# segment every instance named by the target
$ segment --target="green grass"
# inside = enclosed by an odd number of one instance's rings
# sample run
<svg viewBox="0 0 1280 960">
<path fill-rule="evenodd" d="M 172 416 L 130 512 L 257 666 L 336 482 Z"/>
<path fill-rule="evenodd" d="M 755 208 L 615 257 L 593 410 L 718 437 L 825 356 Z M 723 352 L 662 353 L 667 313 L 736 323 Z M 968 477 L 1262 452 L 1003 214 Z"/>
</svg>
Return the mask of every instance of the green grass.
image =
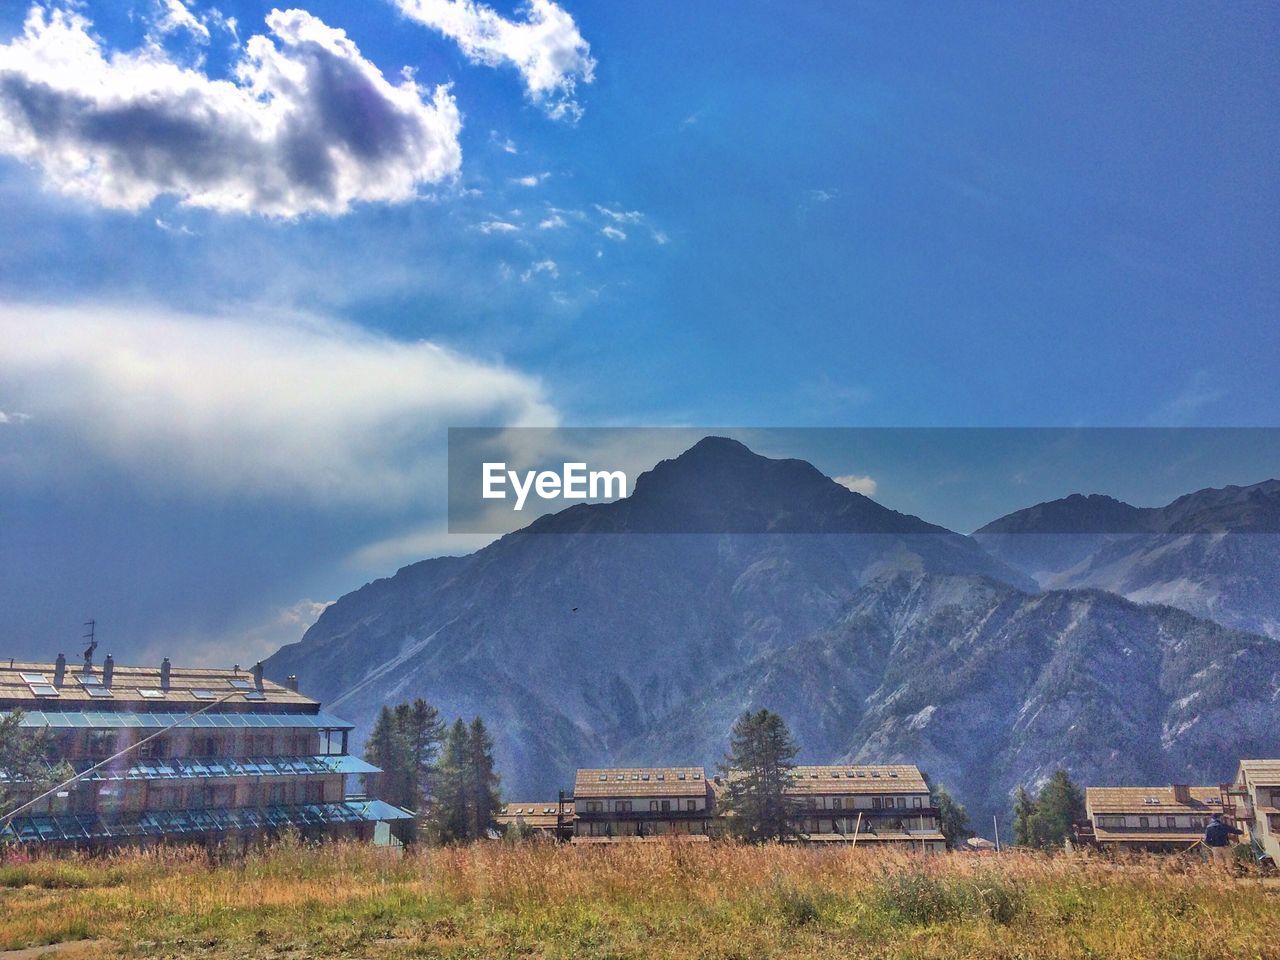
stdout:
<svg viewBox="0 0 1280 960">
<path fill-rule="evenodd" d="M 767 957 L 968 958 L 1280 958 L 1280 891 L 1255 880 L 1241 881 L 1192 861 L 1152 858 L 1113 863 L 1097 857 L 1014 854 L 991 858 L 723 844 L 636 844 L 584 849 L 531 842 L 420 850 L 401 856 L 354 845 L 311 847 L 289 842 L 229 864 L 211 866 L 203 852 L 173 849 L 0 864 L 0 950 L 89 939 L 76 956 L 209 957 L 662 958 L 744 960 Z"/>
</svg>

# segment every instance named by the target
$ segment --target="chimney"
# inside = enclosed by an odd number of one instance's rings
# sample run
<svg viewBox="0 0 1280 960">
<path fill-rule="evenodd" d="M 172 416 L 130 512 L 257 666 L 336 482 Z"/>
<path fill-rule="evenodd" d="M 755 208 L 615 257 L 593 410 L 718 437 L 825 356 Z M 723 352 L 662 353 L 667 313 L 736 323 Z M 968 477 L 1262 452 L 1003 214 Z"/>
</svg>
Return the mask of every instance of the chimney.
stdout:
<svg viewBox="0 0 1280 960">
<path fill-rule="evenodd" d="M 61 687 L 64 681 L 66 666 L 66 658 L 63 653 L 59 653 L 55 661 L 54 680 L 54 687 Z"/>
<path fill-rule="evenodd" d="M 1189 804 L 1191 800 L 1189 785 L 1183 784 L 1174 784 L 1172 787 L 1175 802 L 1182 804 Z"/>
<path fill-rule="evenodd" d="M 103 663 L 103 670 L 102 679 L 104 687 L 109 688 L 112 686 L 114 663 L 113 656 L 109 653 L 106 657 Z"/>
<path fill-rule="evenodd" d="M 263 665 L 261 661 L 258 661 L 253 668 L 253 677 L 256 688 L 260 690 L 263 688 Z"/>
<path fill-rule="evenodd" d="M 299 682 L 297 676 L 292 674 L 287 677 L 286 686 L 290 691 L 297 693 L 299 690 Z"/>
<path fill-rule="evenodd" d="M 165 657 L 162 661 L 160 669 L 160 689 L 167 692 L 170 688 L 170 680 L 171 666 L 169 658 Z"/>
</svg>

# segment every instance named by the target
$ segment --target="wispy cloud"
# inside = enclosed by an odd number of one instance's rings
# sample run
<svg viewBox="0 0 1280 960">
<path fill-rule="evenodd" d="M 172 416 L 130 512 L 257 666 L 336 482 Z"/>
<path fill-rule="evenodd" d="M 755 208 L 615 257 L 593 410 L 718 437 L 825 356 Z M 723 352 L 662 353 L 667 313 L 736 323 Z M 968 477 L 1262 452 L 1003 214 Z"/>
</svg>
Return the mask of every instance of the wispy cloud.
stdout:
<svg viewBox="0 0 1280 960">
<path fill-rule="evenodd" d="M 521 282 L 527 282 L 540 273 L 545 273 L 554 278 L 559 278 L 559 271 L 557 263 L 550 259 L 545 259 L 531 264 L 529 268 L 521 274 Z"/>
<path fill-rule="evenodd" d="M 39 167 L 51 188 L 112 208 L 138 210 L 162 195 L 176 196 L 183 204 L 220 211 L 290 217 L 311 213 L 340 214 L 359 201 L 397 202 L 415 197 L 419 186 L 453 179 L 461 166 L 460 114 L 447 88 L 438 86 L 430 97 L 411 79 L 390 83 L 345 34 L 302 10 L 272 11 L 265 20 L 272 36 L 251 36 L 230 80 L 214 80 L 198 70 L 182 67 L 153 43 L 131 53 L 103 49 L 88 20 L 73 10 L 35 8 L 28 13 L 22 34 L 0 48 L 0 151 Z M 183 5 L 166 8 L 181 23 Z"/>
<path fill-rule="evenodd" d="M 616 223 L 640 223 L 644 218 L 644 214 L 639 211 L 629 211 L 611 208 L 598 204 L 594 204 L 595 208 L 600 214 Z"/>
<path fill-rule="evenodd" d="M 620 242 L 626 240 L 627 236 L 626 232 L 616 227 L 610 225 L 606 225 L 601 229 L 600 233 L 609 239 Z"/>
<path fill-rule="evenodd" d="M 568 222 L 558 213 L 553 213 L 538 223 L 538 229 L 543 230 L 549 230 L 565 228 Z"/>
<path fill-rule="evenodd" d="M 553 119 L 577 120 L 583 110 L 575 99 L 578 83 L 590 84 L 594 78 L 595 61 L 573 18 L 562 8 L 549 0 L 530 0 L 524 11 L 524 21 L 508 20 L 486 5 L 469 0 L 392 0 L 405 16 L 438 31 L 456 42 L 471 61 L 494 67 L 510 65 L 520 72 L 530 99 L 541 106 Z"/>
<path fill-rule="evenodd" d="M 835 482 L 854 492 L 870 497 L 874 496 L 878 487 L 877 481 L 869 475 L 844 475 L 833 478 Z"/>
<path fill-rule="evenodd" d="M 508 137 L 504 137 L 495 130 L 490 130 L 490 142 L 494 144 L 501 150 L 506 153 L 513 155 L 517 155 L 519 151 L 514 141 Z"/>
<path fill-rule="evenodd" d="M 549 170 L 544 172 L 513 178 L 511 182 L 518 185 L 528 187 L 535 187 L 551 176 Z"/>
<path fill-rule="evenodd" d="M 155 27 L 162 35 L 186 31 L 198 42 L 207 44 L 210 40 L 210 32 L 207 25 L 194 15 L 190 9 L 180 0 L 157 0 L 158 10 L 155 20 Z"/>
<path fill-rule="evenodd" d="M 519 226 L 508 221 L 496 220 L 488 220 L 477 224 L 477 229 L 484 234 L 505 233 L 512 233 L 520 230 Z"/>
<path fill-rule="evenodd" d="M 0 403 L 29 412 L 33 420 L 23 432 L 22 475 L 44 472 L 49 480 L 77 473 L 70 465 L 96 461 L 148 485 L 189 496 L 279 497 L 304 502 L 390 506 L 412 502 L 438 485 L 441 451 L 435 439 L 448 424 L 463 423 L 550 425 L 557 419 L 538 380 L 489 361 L 477 360 L 428 342 L 392 340 L 342 323 L 307 317 L 239 314 L 235 319 L 184 316 L 140 310 L 0 305 L 0 369 L 5 370 Z"/>
</svg>

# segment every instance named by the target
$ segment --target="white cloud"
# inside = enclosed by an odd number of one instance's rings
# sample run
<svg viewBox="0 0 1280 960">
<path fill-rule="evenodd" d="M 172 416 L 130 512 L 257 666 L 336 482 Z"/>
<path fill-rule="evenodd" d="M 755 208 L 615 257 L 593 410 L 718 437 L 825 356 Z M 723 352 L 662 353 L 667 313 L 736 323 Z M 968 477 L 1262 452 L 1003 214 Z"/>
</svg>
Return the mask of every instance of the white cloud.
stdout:
<svg viewBox="0 0 1280 960">
<path fill-rule="evenodd" d="M 10 414 L 0 409 L 0 425 L 14 425 L 23 423 L 31 419 L 29 414 L 15 412 Z"/>
<path fill-rule="evenodd" d="M 490 130 L 490 141 L 496 145 L 503 151 L 514 156 L 519 152 L 517 146 L 513 140 L 508 137 L 504 137 L 495 130 Z"/>
<path fill-rule="evenodd" d="M 461 165 L 459 111 L 447 88 L 438 86 L 430 96 L 409 77 L 390 83 L 345 34 L 306 12 L 273 10 L 265 20 L 275 40 L 261 34 L 250 38 L 230 80 L 217 80 L 175 62 L 155 43 L 133 52 L 104 51 L 85 17 L 71 10 L 47 11 L 36 5 L 29 11 L 22 34 L 0 48 L 0 151 L 39 167 L 51 188 L 113 208 L 138 210 L 162 195 L 175 196 L 187 205 L 220 211 L 290 217 L 308 213 L 339 214 L 355 202 L 396 202 L 414 198 L 419 186 L 454 179 Z"/>
<path fill-rule="evenodd" d="M 477 224 L 477 229 L 486 234 L 515 232 L 519 230 L 519 226 L 506 221 L 496 220 L 489 220 Z"/>
<path fill-rule="evenodd" d="M 512 182 L 519 185 L 527 187 L 533 187 L 538 185 L 544 180 L 550 176 L 550 171 L 514 178 Z"/>
<path fill-rule="evenodd" d="M 28 410 L 33 421 L 23 434 L 20 460 L 0 461 L 33 481 L 69 481 L 95 461 L 153 487 L 195 497 L 207 493 L 276 497 L 315 503 L 347 503 L 389 508 L 439 495 L 444 428 L 457 424 L 552 425 L 557 419 L 538 381 L 494 362 L 478 361 L 428 342 L 395 341 L 345 324 L 305 317 L 199 318 L 136 309 L 31 307 L 0 304 L 0 406 Z"/>
<path fill-rule="evenodd" d="M 811 189 L 807 194 L 810 200 L 820 203 L 825 203 L 834 200 L 838 195 L 838 191 L 834 189 Z"/>
<path fill-rule="evenodd" d="M 599 204 L 594 204 L 596 210 L 602 215 L 610 219 L 616 223 L 640 223 L 644 218 L 644 214 L 639 211 L 629 211 L 613 209 Z"/>
<path fill-rule="evenodd" d="M 538 229 L 545 230 L 558 229 L 566 227 L 567 223 L 563 217 L 558 213 L 554 213 L 538 223 Z"/>
<path fill-rule="evenodd" d="M 181 650 L 184 666 L 228 668 L 237 664 L 244 670 L 251 670 L 254 663 L 266 658 L 287 644 L 297 642 L 334 601 L 319 601 L 303 599 L 288 605 L 269 609 L 264 617 L 220 634 L 203 634 L 178 638 L 168 637 L 162 642 L 151 644 L 138 658 L 140 662 L 158 663 L 164 656 L 173 656 L 175 650 Z"/>
<path fill-rule="evenodd" d="M 197 234 L 185 225 L 179 224 L 175 225 L 161 218 L 156 217 L 154 222 L 157 227 L 164 232 L 184 236 L 196 236 Z"/>
<path fill-rule="evenodd" d="M 854 492 L 871 497 L 876 493 L 878 485 L 876 480 L 868 475 L 846 475 L 833 478 L 835 482 Z"/>
<path fill-rule="evenodd" d="M 607 224 L 600 232 L 605 236 L 614 241 L 625 241 L 628 235 L 622 230 L 616 227 Z"/>
<path fill-rule="evenodd" d="M 497 538 L 497 533 L 467 534 L 450 534 L 440 525 L 431 525 L 361 547 L 348 558 L 348 564 L 362 570 L 384 568 L 436 556 L 455 556 L 468 554 L 480 549 Z"/>
<path fill-rule="evenodd" d="M 548 259 L 532 263 L 529 268 L 521 274 L 521 282 L 527 282 L 538 274 L 545 273 L 554 278 L 559 278 L 559 273 L 558 266 L 555 261 Z"/>
<path fill-rule="evenodd" d="M 156 28 L 163 34 L 169 34 L 187 30 L 197 42 L 208 43 L 210 39 L 210 30 L 181 0 L 158 0 L 158 11 L 155 21 Z"/>
<path fill-rule="evenodd" d="M 659 245 L 665 245 L 670 242 L 670 238 L 663 230 L 653 230 L 653 240 Z"/>
<path fill-rule="evenodd" d="M 508 20 L 486 5 L 469 0 L 392 0 L 402 13 L 456 41 L 470 61 L 494 67 L 511 64 L 522 74 L 528 96 L 553 118 L 575 120 L 581 116 L 582 109 L 575 99 L 577 83 L 592 83 L 596 61 L 590 56 L 590 48 L 571 16 L 551 0 L 530 0 L 522 22 Z"/>
</svg>

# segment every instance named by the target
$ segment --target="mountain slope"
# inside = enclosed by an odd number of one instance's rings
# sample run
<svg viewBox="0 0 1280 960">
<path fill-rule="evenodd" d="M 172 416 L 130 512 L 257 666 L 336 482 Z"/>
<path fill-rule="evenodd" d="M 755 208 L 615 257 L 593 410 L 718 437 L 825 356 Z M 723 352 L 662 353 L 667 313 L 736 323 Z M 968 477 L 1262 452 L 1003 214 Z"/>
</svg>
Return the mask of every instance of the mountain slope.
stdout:
<svg viewBox="0 0 1280 960">
<path fill-rule="evenodd" d="M 733 441 L 711 438 L 640 477 L 627 501 L 572 507 L 464 557 L 422 561 L 341 598 L 302 638 L 267 661 L 272 678 L 296 673 L 306 691 L 358 724 L 357 743 L 382 705 L 424 695 L 450 716 L 482 713 L 492 725 L 507 791 L 546 796 L 570 782 L 574 766 L 623 762 L 716 762 L 733 719 L 747 707 L 769 706 L 786 714 L 810 758 L 910 759 L 963 788 L 978 811 L 1001 806 L 1000 792 L 1017 780 L 1044 775 L 1057 761 L 1086 772 L 1172 771 L 1181 755 L 1203 776 L 1223 776 L 1230 753 L 1214 753 L 1197 704 L 1218 710 L 1216 673 L 1188 673 L 1176 651 L 1178 638 L 1212 636 L 1219 657 L 1237 658 L 1262 685 L 1221 702 L 1275 723 L 1277 668 L 1266 640 L 1207 624 L 1167 608 L 1143 608 L 1099 593 L 1034 595 L 1035 583 L 989 554 L 974 540 L 887 509 L 836 484 L 805 462 L 762 458 Z M 1119 657 L 1134 665 L 1129 692 L 1114 684 Z M 1160 678 L 1185 673 L 1191 678 L 1174 690 Z M 1088 667 L 1091 650 L 1107 665 L 1101 673 Z"/>
<path fill-rule="evenodd" d="M 1077 495 L 1015 512 L 984 526 L 973 535 L 988 551 L 1033 577 L 1042 588 L 1094 587 L 1117 593 L 1136 601 L 1165 603 L 1234 627 L 1280 637 L 1280 481 L 1270 480 L 1252 485 L 1200 490 L 1157 508 L 1137 508 L 1106 497 Z"/>
</svg>

